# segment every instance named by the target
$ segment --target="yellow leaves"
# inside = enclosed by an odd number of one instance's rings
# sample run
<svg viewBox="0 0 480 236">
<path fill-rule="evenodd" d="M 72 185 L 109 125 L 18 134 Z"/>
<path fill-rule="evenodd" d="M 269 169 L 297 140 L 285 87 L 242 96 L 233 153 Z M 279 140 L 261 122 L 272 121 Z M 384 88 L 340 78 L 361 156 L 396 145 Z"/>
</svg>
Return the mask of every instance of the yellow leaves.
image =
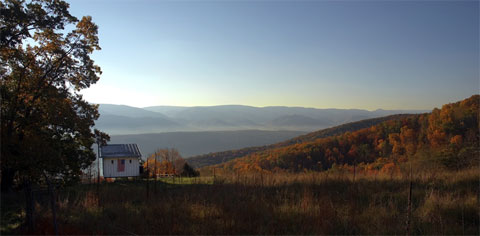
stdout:
<svg viewBox="0 0 480 236">
<path fill-rule="evenodd" d="M 416 135 L 415 130 L 406 126 L 403 126 L 401 129 L 400 138 L 402 142 L 402 143 L 415 142 L 416 142 Z"/>
<path fill-rule="evenodd" d="M 150 173 L 155 174 L 179 174 L 183 170 L 183 166 L 185 162 L 176 149 L 159 149 L 154 153 L 149 155 L 149 156 L 144 164 L 144 168 L 148 169 Z"/>
<path fill-rule="evenodd" d="M 382 150 L 384 147 L 386 143 L 385 143 L 383 139 L 378 139 L 376 145 L 376 150 Z"/>
<path fill-rule="evenodd" d="M 400 155 L 403 155 L 404 153 L 404 149 L 402 146 L 400 136 L 398 133 L 392 133 L 394 134 L 389 134 L 389 142 L 393 145 L 392 152 L 392 153 Z"/>
<path fill-rule="evenodd" d="M 87 53 L 91 53 L 95 50 L 101 50 L 101 49 L 98 43 L 98 39 L 97 35 L 98 31 L 98 26 L 92 22 L 92 20 L 91 16 L 84 16 L 77 24 L 75 32 L 80 34 L 84 37 L 83 41 L 84 40 L 88 43 L 89 47 L 84 48 L 89 52 Z"/>
<path fill-rule="evenodd" d="M 394 145 L 397 143 L 400 143 L 400 138 L 398 133 L 391 133 L 393 134 L 389 134 L 389 142 Z"/>
<path fill-rule="evenodd" d="M 434 133 L 429 133 L 428 136 L 429 141 L 430 139 L 430 143 L 434 148 L 442 146 L 446 141 L 446 133 L 441 130 L 437 129 L 432 132 Z"/>
<path fill-rule="evenodd" d="M 170 174 L 174 174 L 174 169 L 172 163 L 170 162 L 158 160 L 157 161 L 153 158 L 151 159 L 149 158 L 144 164 L 144 168 L 148 168 L 149 172 L 151 176 L 157 174 L 155 175 Z"/>
</svg>

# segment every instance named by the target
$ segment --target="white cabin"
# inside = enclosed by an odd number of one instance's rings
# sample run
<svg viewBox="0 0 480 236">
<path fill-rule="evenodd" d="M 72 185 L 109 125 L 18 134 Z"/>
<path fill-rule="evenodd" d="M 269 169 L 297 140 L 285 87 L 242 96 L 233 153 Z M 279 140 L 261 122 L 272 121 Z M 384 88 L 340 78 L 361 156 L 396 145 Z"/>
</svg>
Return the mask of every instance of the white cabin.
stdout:
<svg viewBox="0 0 480 236">
<path fill-rule="evenodd" d="M 101 153 L 100 157 L 103 158 L 103 175 L 105 178 L 128 177 L 132 177 L 139 176 L 140 172 L 140 161 L 141 155 L 139 150 L 136 144 L 109 144 L 101 147 Z"/>
</svg>

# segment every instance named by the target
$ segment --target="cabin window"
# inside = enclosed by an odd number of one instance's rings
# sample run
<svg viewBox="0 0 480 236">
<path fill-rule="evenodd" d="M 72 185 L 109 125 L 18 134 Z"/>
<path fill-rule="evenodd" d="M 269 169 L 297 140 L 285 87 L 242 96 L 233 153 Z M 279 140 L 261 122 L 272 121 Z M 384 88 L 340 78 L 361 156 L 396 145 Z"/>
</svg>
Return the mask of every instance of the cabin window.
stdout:
<svg viewBox="0 0 480 236">
<path fill-rule="evenodd" d="M 112 159 L 111 161 L 112 165 L 114 162 Z"/>
<path fill-rule="evenodd" d="M 129 163 L 132 163 L 132 160 L 129 160 Z"/>
</svg>

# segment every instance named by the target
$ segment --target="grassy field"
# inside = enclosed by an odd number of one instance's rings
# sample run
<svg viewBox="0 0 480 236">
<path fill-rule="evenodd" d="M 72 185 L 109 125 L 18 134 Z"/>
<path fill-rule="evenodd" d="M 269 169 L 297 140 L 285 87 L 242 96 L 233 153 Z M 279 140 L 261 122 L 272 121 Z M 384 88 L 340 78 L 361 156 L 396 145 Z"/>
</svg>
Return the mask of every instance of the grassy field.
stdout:
<svg viewBox="0 0 480 236">
<path fill-rule="evenodd" d="M 356 176 L 354 183 L 352 173 L 324 173 L 237 175 L 195 178 L 167 178 L 156 181 L 137 181 L 120 181 L 100 184 L 98 193 L 95 185 L 80 185 L 57 191 L 58 226 L 60 234 L 221 234 L 378 234 L 407 234 L 409 178 L 399 175 Z M 480 172 L 478 168 L 456 172 L 442 172 L 415 174 L 412 184 L 411 212 L 409 229 L 411 234 L 438 234 L 479 235 L 479 189 Z M 22 224 L 24 214 L 23 193 L 2 194 L 2 215 L 1 226 L 2 234 L 25 234 Z M 36 191 L 36 234 L 53 234 L 52 215 L 49 207 L 47 194 Z"/>
</svg>

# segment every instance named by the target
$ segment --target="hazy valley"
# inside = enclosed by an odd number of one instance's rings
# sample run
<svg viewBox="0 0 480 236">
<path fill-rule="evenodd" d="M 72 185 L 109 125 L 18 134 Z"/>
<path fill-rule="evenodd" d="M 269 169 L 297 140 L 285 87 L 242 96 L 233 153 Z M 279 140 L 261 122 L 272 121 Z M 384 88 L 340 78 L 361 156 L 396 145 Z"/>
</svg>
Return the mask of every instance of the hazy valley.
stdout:
<svg viewBox="0 0 480 236">
<path fill-rule="evenodd" d="M 144 157 L 159 148 L 176 148 L 185 157 L 256 146 L 268 145 L 289 139 L 305 133 L 323 129 L 342 124 L 366 119 L 402 113 L 421 113 L 426 111 L 420 110 L 379 110 L 371 111 L 355 109 L 321 109 L 297 107 L 257 107 L 234 105 L 203 107 L 192 107 L 160 106 L 139 108 L 122 105 L 100 104 L 99 108 L 100 116 L 95 127 L 112 135 L 110 143 L 137 143 Z"/>
<path fill-rule="evenodd" d="M 144 157 L 152 153 L 157 149 L 162 148 L 174 148 L 178 150 L 183 157 L 187 158 L 196 155 L 242 148 L 246 147 L 267 145 L 295 137 L 305 133 L 302 131 L 272 131 L 250 130 L 243 130 L 241 131 L 208 131 L 186 132 L 174 132 L 124 135 L 112 135 L 109 143 L 136 143 Z"/>
</svg>

